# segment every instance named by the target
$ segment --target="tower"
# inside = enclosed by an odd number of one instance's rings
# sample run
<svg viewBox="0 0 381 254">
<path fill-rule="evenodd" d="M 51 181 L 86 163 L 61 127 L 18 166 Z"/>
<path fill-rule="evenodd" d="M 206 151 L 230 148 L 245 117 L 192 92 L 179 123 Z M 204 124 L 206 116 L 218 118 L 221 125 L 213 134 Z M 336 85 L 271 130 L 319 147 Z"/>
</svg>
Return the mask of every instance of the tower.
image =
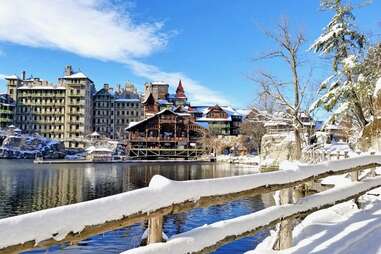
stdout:
<svg viewBox="0 0 381 254">
<path fill-rule="evenodd" d="M 187 98 L 185 94 L 184 87 L 183 89 L 182 81 L 180 80 L 176 90 L 176 97 L 175 102 L 176 106 L 182 105 L 186 104 Z"/>
</svg>

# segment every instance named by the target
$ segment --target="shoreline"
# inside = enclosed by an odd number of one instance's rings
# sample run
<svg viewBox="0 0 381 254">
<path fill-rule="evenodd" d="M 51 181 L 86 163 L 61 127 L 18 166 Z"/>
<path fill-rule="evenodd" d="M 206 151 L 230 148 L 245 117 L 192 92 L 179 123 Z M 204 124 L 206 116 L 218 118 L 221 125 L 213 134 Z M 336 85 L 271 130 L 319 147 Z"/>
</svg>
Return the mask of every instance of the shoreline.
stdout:
<svg viewBox="0 0 381 254">
<path fill-rule="evenodd" d="M 101 161 L 81 160 L 33 160 L 34 165 L 35 164 L 85 164 L 89 163 L 94 164 L 99 164 L 128 163 L 209 163 L 214 161 L 202 159 L 196 160 L 188 160 L 182 159 L 180 160 L 133 160 L 113 161 Z"/>
</svg>

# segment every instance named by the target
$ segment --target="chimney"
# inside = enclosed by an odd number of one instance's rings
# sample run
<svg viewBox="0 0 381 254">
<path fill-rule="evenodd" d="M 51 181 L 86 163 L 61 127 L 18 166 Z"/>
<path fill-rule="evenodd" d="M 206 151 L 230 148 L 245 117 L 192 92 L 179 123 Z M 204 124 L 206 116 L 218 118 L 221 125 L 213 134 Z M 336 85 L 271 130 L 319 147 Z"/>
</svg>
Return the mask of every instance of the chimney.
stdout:
<svg viewBox="0 0 381 254">
<path fill-rule="evenodd" d="M 26 78 L 26 71 L 24 71 L 26 70 L 22 71 L 22 80 L 25 80 Z"/>
<path fill-rule="evenodd" d="M 109 84 L 105 83 L 107 84 L 104 84 L 104 89 L 107 91 L 109 91 L 109 87 L 110 89 Z"/>
<path fill-rule="evenodd" d="M 64 72 L 64 76 L 69 76 L 73 74 L 72 67 L 71 65 L 67 65 L 65 68 Z"/>
</svg>

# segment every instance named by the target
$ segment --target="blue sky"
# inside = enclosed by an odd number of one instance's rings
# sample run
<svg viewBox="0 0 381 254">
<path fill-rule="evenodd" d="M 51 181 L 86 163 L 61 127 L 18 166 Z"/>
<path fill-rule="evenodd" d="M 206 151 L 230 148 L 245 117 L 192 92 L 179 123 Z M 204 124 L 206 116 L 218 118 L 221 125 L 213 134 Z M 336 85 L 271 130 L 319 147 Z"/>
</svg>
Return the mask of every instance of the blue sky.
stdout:
<svg viewBox="0 0 381 254">
<path fill-rule="evenodd" d="M 246 76 L 259 69 L 270 70 L 281 78 L 287 78 L 287 68 L 281 64 L 272 62 L 252 62 L 253 58 L 271 49 L 271 41 L 262 34 L 261 27 L 272 30 L 283 16 L 287 16 L 293 29 L 303 31 L 308 39 L 307 46 L 318 36 L 333 13 L 319 11 L 319 0 L 262 1 L 244 0 L 197 0 L 185 1 L 165 0 L 115 1 L 97 0 L 36 0 L 32 1 L 14 0 L 1 0 L 0 5 L 0 75 L 20 73 L 24 69 L 29 74 L 54 82 L 61 76 L 65 65 L 70 63 L 75 69 L 79 68 L 93 80 L 98 88 L 105 83 L 116 84 L 131 80 L 141 91 L 145 81 L 162 80 L 170 82 L 174 86 L 181 77 L 186 91 L 197 104 L 215 103 L 228 104 L 238 107 L 247 107 L 256 98 L 257 88 Z M 381 21 L 380 15 L 381 1 L 375 0 L 371 6 L 356 10 L 357 23 L 364 33 L 380 34 Z M 315 67 L 314 80 L 323 79 L 329 67 L 316 56 L 308 54 L 309 63 Z M 5 90 L 5 81 L 0 80 L 0 90 Z M 17 19 L 10 12 L 14 10 L 19 12 Z"/>
</svg>

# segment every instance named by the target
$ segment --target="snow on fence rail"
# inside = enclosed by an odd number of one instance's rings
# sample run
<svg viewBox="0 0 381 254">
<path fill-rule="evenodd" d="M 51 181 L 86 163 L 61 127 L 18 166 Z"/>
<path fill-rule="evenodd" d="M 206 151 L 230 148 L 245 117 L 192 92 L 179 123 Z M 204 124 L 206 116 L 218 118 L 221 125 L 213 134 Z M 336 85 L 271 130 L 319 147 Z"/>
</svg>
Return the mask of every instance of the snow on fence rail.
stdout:
<svg viewBox="0 0 381 254">
<path fill-rule="evenodd" d="M 148 187 L 120 194 L 81 203 L 53 208 L 13 217 L 6 218 L 0 220 L 0 253 L 11 253 L 38 247 L 44 247 L 63 242 L 69 242 L 74 243 L 94 235 L 120 228 L 149 219 L 150 232 L 148 236 L 148 243 L 161 241 L 162 223 L 162 217 L 167 214 L 183 212 L 198 207 L 206 207 L 231 201 L 237 199 L 297 186 L 304 182 L 322 178 L 327 176 L 359 171 L 363 169 L 371 168 L 381 165 L 381 155 L 366 155 L 347 159 L 325 162 L 312 165 L 285 163 L 280 165 L 281 171 L 251 175 L 211 179 L 196 180 L 177 182 L 158 175 L 153 177 Z"/>
<path fill-rule="evenodd" d="M 269 207 L 254 213 L 226 220 L 221 221 L 185 232 L 174 236 L 164 243 L 156 243 L 122 252 L 122 254 L 144 254 L 193 253 L 208 253 L 213 251 L 225 243 L 245 237 L 252 236 L 257 232 L 267 227 L 272 226 L 278 223 L 283 219 L 303 216 L 321 209 L 358 197 L 373 189 L 381 186 L 381 177 L 379 176 L 372 179 L 367 179 L 361 182 L 351 183 L 346 186 L 337 187 L 323 192 L 300 199 L 297 203 Z"/>
</svg>

